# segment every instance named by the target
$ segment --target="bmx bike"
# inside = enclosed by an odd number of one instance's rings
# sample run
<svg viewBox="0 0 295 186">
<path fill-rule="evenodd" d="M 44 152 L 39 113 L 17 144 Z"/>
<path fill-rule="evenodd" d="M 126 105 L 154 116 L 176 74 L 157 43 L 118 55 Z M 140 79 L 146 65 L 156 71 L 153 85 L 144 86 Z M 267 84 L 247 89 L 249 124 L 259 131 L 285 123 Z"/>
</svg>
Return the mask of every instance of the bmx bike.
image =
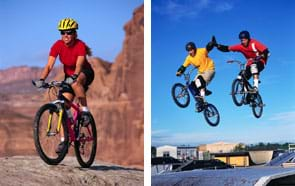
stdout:
<svg viewBox="0 0 295 186">
<path fill-rule="evenodd" d="M 196 68 L 192 68 L 192 69 L 187 72 L 189 73 L 183 73 L 183 74 L 185 81 L 185 85 L 181 83 L 175 83 L 172 88 L 172 95 L 173 99 L 177 106 L 184 108 L 188 106 L 190 102 L 190 96 L 189 92 L 190 92 L 196 103 L 195 105 L 197 112 L 203 112 L 204 117 L 206 121 L 209 125 L 214 127 L 218 125 L 220 121 L 220 117 L 219 113 L 217 109 L 214 105 L 207 102 L 203 100 L 199 94 L 194 84 L 194 81 L 190 81 L 190 76 L 194 69 Z"/>
<path fill-rule="evenodd" d="M 245 64 L 240 61 L 236 60 L 228 60 L 227 63 L 236 63 L 240 66 L 240 71 L 236 79 L 234 79 L 232 84 L 231 93 L 233 101 L 236 106 L 240 106 L 249 104 L 252 109 L 253 114 L 256 118 L 260 118 L 262 116 L 264 104 L 263 105 L 262 97 L 256 89 L 254 89 L 246 78 L 245 73 Z"/>
</svg>

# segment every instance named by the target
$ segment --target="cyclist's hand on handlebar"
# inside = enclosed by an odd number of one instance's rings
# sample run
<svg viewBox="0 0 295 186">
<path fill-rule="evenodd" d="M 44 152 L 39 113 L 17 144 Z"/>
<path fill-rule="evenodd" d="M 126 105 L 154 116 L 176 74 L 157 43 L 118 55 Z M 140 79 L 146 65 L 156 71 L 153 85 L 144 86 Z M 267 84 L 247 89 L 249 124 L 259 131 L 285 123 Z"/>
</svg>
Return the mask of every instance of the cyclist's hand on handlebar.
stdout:
<svg viewBox="0 0 295 186">
<path fill-rule="evenodd" d="M 40 80 L 32 81 L 34 85 L 38 88 L 40 88 L 44 87 L 46 83 L 45 83 L 44 79 L 38 79 Z"/>
<path fill-rule="evenodd" d="M 182 74 L 179 70 L 176 74 L 176 76 L 181 76 Z"/>
<path fill-rule="evenodd" d="M 255 56 L 254 61 L 259 61 L 264 57 L 260 55 L 256 57 Z"/>
<path fill-rule="evenodd" d="M 178 69 L 176 75 L 177 76 L 183 75 L 181 74 L 185 71 L 186 67 L 185 68 L 182 64 Z"/>
<path fill-rule="evenodd" d="M 70 85 L 76 81 L 78 77 L 78 75 L 76 74 L 74 74 L 70 76 L 65 79 L 65 83 L 70 84 Z"/>
</svg>

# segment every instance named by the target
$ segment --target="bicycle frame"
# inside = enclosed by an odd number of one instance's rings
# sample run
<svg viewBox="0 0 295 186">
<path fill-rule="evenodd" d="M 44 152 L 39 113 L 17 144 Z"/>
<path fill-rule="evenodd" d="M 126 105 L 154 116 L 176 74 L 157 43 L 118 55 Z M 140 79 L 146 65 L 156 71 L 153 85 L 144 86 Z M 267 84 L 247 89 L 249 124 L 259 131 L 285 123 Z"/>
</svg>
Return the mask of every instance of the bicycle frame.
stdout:
<svg viewBox="0 0 295 186">
<path fill-rule="evenodd" d="M 62 81 L 53 81 L 48 83 L 44 83 L 42 87 L 36 86 L 35 80 L 31 82 L 38 88 L 48 89 L 49 94 L 53 89 L 55 100 L 45 104 L 37 111 L 34 122 L 34 134 L 33 132 L 35 146 L 38 154 L 43 161 L 50 165 L 57 165 L 64 159 L 70 147 L 73 146 L 76 154 L 77 160 L 82 167 L 87 168 L 91 166 L 95 159 L 97 143 L 97 136 L 95 120 L 90 112 L 85 115 L 90 118 L 85 121 L 81 111 L 79 103 L 75 103 L 63 96 L 63 90 L 69 88 L 70 85 Z M 54 150 L 51 146 L 57 146 L 58 148 Z"/>
<path fill-rule="evenodd" d="M 202 112 L 206 121 L 209 125 L 214 127 L 218 125 L 220 120 L 220 116 L 218 111 L 216 107 L 214 105 L 207 102 L 198 95 L 198 90 L 195 90 L 195 86 L 194 81 L 190 81 L 190 76 L 193 70 L 197 69 L 195 68 L 191 68 L 187 73 L 183 73 L 184 78 L 185 80 L 185 84 L 179 83 L 175 83 L 172 87 L 172 97 L 177 106 L 184 108 L 188 106 L 190 102 L 190 94 L 193 96 L 196 103 L 195 106 L 195 111 L 199 113 Z"/>
<path fill-rule="evenodd" d="M 198 100 L 192 91 L 190 87 L 191 82 L 190 77 L 191 73 L 197 68 L 193 67 L 195 68 L 190 69 L 188 73 L 184 73 L 183 76 L 184 74 L 184 78 L 186 82 L 186 88 L 190 90 L 189 91 L 194 98 L 196 102 L 197 101 L 198 103 Z"/>
<path fill-rule="evenodd" d="M 246 93 L 251 89 L 253 88 L 252 86 L 246 78 L 245 75 L 245 63 L 240 62 L 242 61 L 234 60 L 228 60 L 227 63 L 237 63 L 240 67 L 240 71 L 238 77 L 237 75 L 237 79 L 239 79 L 243 81 L 243 86 L 246 90 L 245 94 Z"/>
<path fill-rule="evenodd" d="M 71 119 L 69 119 L 66 113 L 66 124 L 68 128 L 69 132 L 69 141 L 72 142 L 79 140 L 79 135 L 78 137 L 79 131 L 78 120 L 81 112 L 79 108 L 80 107 L 79 104 L 76 104 L 70 101 L 62 95 L 61 88 L 60 86 L 58 92 L 57 100 L 53 101 L 52 103 L 58 106 L 59 112 L 58 124 L 57 127 L 56 132 L 59 133 L 61 129 L 62 118 L 63 118 L 65 107 L 65 101 L 69 106 L 69 107 L 74 109 L 73 114 L 73 119 L 71 122 Z M 52 118 L 52 114 L 51 112 L 48 119 L 47 134 L 50 135 L 54 135 L 57 133 L 50 133 Z M 94 139 L 91 137 L 87 137 L 86 141 L 90 141 Z M 89 128 L 90 127 L 87 127 L 88 133 L 89 131 L 90 136 L 92 136 L 92 134 Z M 55 83 L 54 81 L 53 85 Z"/>
</svg>

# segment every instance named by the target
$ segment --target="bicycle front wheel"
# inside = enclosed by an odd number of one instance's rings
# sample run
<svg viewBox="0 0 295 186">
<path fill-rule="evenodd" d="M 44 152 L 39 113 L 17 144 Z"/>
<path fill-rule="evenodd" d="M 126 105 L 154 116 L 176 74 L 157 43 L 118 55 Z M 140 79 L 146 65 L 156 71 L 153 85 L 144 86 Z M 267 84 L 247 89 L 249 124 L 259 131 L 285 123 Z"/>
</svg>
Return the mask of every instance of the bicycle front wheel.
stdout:
<svg viewBox="0 0 295 186">
<path fill-rule="evenodd" d="M 243 88 L 244 90 L 243 82 L 239 79 L 235 79 L 232 84 L 232 89 L 231 93 L 234 104 L 238 106 L 242 106 L 243 104 L 243 102 L 245 98 L 245 94 Z"/>
<path fill-rule="evenodd" d="M 187 89 L 184 85 L 180 83 L 177 83 L 173 85 L 172 90 L 172 96 L 174 101 L 179 107 L 184 108 L 188 106 L 190 101 L 190 98 L 189 93 Z"/>
<path fill-rule="evenodd" d="M 65 145 L 65 147 L 60 153 L 56 153 L 55 150 L 61 141 L 61 135 L 62 137 L 61 131 L 58 131 L 59 110 L 55 104 L 48 103 L 44 105 L 40 108 L 36 114 L 34 122 L 34 141 L 36 149 L 39 155 L 43 161 L 50 165 L 56 165 L 62 161 L 67 153 L 68 145 Z M 64 115 L 61 119 L 61 123 L 63 127 L 64 133 L 65 144 L 68 144 L 68 132 Z"/>
<path fill-rule="evenodd" d="M 263 103 L 262 98 L 258 92 L 257 94 L 253 95 L 254 99 L 251 101 L 251 105 L 253 114 L 256 118 L 260 118 L 261 117 L 263 112 L 263 108 L 264 104 Z"/>
<path fill-rule="evenodd" d="M 96 153 L 97 143 L 97 132 L 95 122 L 93 117 L 89 112 L 89 117 L 90 119 L 88 124 L 87 125 L 79 123 L 79 134 L 78 138 L 75 142 L 75 155 L 76 153 L 77 160 L 82 167 L 87 168 L 91 166 L 94 161 Z"/>
<path fill-rule="evenodd" d="M 220 121 L 220 117 L 219 113 L 217 109 L 214 105 L 210 104 L 207 104 L 205 107 L 203 112 L 205 119 L 209 125 L 214 127 L 218 125 Z"/>
</svg>

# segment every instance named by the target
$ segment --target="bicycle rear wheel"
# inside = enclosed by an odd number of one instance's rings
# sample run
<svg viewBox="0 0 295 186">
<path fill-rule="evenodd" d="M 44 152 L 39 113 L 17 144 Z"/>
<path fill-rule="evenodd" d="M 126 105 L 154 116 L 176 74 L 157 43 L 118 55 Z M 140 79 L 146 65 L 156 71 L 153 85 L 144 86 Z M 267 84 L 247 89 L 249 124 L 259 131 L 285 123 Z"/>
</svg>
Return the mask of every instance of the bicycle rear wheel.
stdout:
<svg viewBox="0 0 295 186">
<path fill-rule="evenodd" d="M 206 104 L 203 112 L 205 119 L 209 125 L 214 127 L 218 125 L 220 121 L 220 117 L 219 113 L 217 109 L 214 105 L 210 104 Z"/>
<path fill-rule="evenodd" d="M 256 118 L 260 118 L 262 116 L 263 110 L 263 105 L 264 107 L 263 103 L 262 98 L 258 92 L 257 94 L 253 95 L 254 99 L 251 101 L 251 105 L 253 114 Z"/>
<path fill-rule="evenodd" d="M 245 94 L 243 88 L 244 88 L 243 86 L 243 82 L 239 79 L 235 79 L 232 84 L 232 91 L 231 93 L 234 104 L 238 106 L 242 106 L 243 105 L 243 101 L 245 98 Z"/>
<path fill-rule="evenodd" d="M 79 121 L 79 135 L 78 140 L 75 141 L 75 152 L 77 159 L 79 163 L 82 167 L 87 168 L 91 166 L 94 161 L 96 153 L 97 143 L 97 132 L 95 122 L 93 116 L 89 112 L 90 121 L 88 125 L 84 127 Z"/>
<path fill-rule="evenodd" d="M 184 108 L 188 106 L 190 101 L 190 98 L 189 93 L 187 89 L 184 85 L 180 83 L 177 83 L 173 85 L 172 90 L 172 96 L 174 101 L 179 107 Z"/>
<path fill-rule="evenodd" d="M 67 153 L 68 145 L 66 145 L 62 152 L 57 154 L 55 151 L 56 148 L 61 141 L 61 132 L 57 132 L 57 128 L 59 117 L 59 110 L 55 104 L 48 103 L 44 105 L 40 108 L 36 114 L 34 122 L 34 141 L 36 149 L 39 155 L 43 161 L 50 165 L 56 165 L 62 161 Z M 64 115 L 61 121 L 64 131 L 65 144 L 68 144 L 68 131 L 65 120 Z"/>
</svg>

